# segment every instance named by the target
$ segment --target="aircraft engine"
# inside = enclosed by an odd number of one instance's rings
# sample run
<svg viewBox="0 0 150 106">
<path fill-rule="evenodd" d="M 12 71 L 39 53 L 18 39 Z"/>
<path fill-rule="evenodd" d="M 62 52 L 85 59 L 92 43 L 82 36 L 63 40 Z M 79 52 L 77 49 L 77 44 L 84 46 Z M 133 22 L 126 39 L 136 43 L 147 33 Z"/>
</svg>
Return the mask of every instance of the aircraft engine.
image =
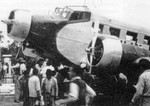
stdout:
<svg viewBox="0 0 150 106">
<path fill-rule="evenodd" d="M 92 65 L 95 67 L 101 67 L 105 68 L 106 67 L 110 67 L 110 69 L 114 69 L 115 68 L 120 64 L 122 53 L 122 46 L 119 40 L 115 37 L 109 37 L 109 38 L 106 36 L 98 36 L 97 41 L 96 39 L 95 47 L 92 49 L 94 49 L 94 53 L 93 56 L 94 54 Z M 90 54 L 88 54 L 88 59 L 90 62 Z M 91 45 L 90 43 L 89 48 Z"/>
<path fill-rule="evenodd" d="M 12 10 L 7 20 L 3 20 L 3 22 L 7 24 L 7 30 L 8 36 L 16 41 L 21 42 L 22 42 L 22 50 L 23 52 L 26 56 L 35 57 L 39 56 L 42 57 L 57 58 L 63 60 L 64 60 L 64 58 L 59 52 L 57 49 L 56 44 L 57 32 L 58 34 L 59 30 L 67 24 L 67 20 L 65 19 L 53 19 L 52 16 L 48 15 L 42 16 L 44 15 L 40 15 L 32 14 L 31 16 L 31 12 L 26 10 Z"/>
<path fill-rule="evenodd" d="M 22 41 L 21 42 L 25 40 L 28 35 L 30 29 L 31 23 L 31 15 L 29 11 L 23 10 L 15 10 L 11 11 L 11 12 L 7 20 L 2 21 L 7 24 L 7 28 L 8 34 L 9 37 L 18 41 Z"/>
<path fill-rule="evenodd" d="M 139 48 L 138 46 L 132 45 L 128 43 L 122 43 L 120 39 L 114 36 L 104 35 L 99 35 L 97 39 L 95 44 L 94 51 L 93 61 L 92 66 L 95 67 L 100 67 L 102 69 L 107 70 L 112 72 L 113 71 L 117 70 L 118 68 L 127 69 L 128 66 L 128 68 L 135 63 L 135 61 L 141 57 L 148 56 L 150 56 L 150 52 L 143 48 Z M 90 57 L 91 53 L 88 53 L 87 58 L 88 56 L 88 61 L 90 64 Z M 90 42 L 89 48 L 91 47 L 91 43 Z"/>
</svg>

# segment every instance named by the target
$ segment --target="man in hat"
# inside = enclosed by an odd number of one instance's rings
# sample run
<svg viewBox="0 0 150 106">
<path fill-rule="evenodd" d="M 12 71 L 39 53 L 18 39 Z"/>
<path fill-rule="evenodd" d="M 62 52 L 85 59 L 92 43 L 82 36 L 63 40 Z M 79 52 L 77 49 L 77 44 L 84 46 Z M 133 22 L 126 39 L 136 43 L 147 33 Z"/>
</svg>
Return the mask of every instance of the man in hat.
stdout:
<svg viewBox="0 0 150 106">
<path fill-rule="evenodd" d="M 96 94 L 95 91 L 82 80 L 80 76 L 81 74 L 81 68 L 77 66 L 76 66 L 72 65 L 74 66 L 69 67 L 69 69 L 68 73 L 71 80 L 70 85 L 69 92 L 70 90 L 68 98 L 64 99 L 57 100 L 55 103 L 59 106 L 63 104 L 67 104 L 67 106 L 85 106 L 86 104 L 86 97 L 87 93 L 92 99 Z"/>
<path fill-rule="evenodd" d="M 94 78 L 94 74 L 93 76 L 90 72 L 89 74 L 89 68 L 88 68 L 86 63 L 82 63 L 81 62 L 80 67 L 83 72 L 81 76 L 84 81 L 89 85 L 91 86 L 91 83 L 92 85 Z"/>
<path fill-rule="evenodd" d="M 26 69 L 26 67 L 25 60 L 22 58 L 21 57 L 19 61 L 20 65 L 20 74 L 21 76 Z"/>
<path fill-rule="evenodd" d="M 131 102 L 130 105 L 131 106 L 135 105 L 135 106 L 139 105 L 140 106 L 150 106 L 150 59 L 146 58 L 144 58 L 140 60 L 139 63 L 141 71 L 142 72 L 143 72 L 139 77 L 138 84 L 137 82 L 136 88 L 136 92 L 133 97 Z"/>
<path fill-rule="evenodd" d="M 14 69 L 14 74 L 18 75 L 22 74 L 22 71 L 26 70 L 25 60 L 23 58 L 19 58 L 17 61 L 17 63 L 13 66 L 10 68 Z"/>
<path fill-rule="evenodd" d="M 20 87 L 19 89 L 20 85 L 18 79 L 24 70 L 26 70 L 25 60 L 23 58 L 19 58 L 17 61 L 17 63 L 13 66 L 11 66 L 11 69 L 13 69 L 13 74 L 15 86 L 15 90 L 14 101 L 15 102 L 19 103 L 20 102 L 19 97 L 20 99 L 20 90 L 19 92 Z"/>
</svg>

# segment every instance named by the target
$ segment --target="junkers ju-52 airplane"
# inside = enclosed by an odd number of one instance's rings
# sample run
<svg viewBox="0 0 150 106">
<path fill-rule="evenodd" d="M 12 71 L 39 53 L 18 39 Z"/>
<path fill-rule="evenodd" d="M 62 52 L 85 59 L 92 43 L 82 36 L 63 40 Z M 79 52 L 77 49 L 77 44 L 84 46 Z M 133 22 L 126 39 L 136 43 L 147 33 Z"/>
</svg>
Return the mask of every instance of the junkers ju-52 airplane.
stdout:
<svg viewBox="0 0 150 106">
<path fill-rule="evenodd" d="M 96 90 L 97 94 L 101 99 L 97 99 L 102 105 L 106 106 L 110 106 L 114 105 L 121 104 L 119 100 L 125 92 L 123 89 L 119 88 L 121 92 L 119 94 L 116 90 L 118 86 L 113 82 L 118 82 L 117 77 L 116 77 L 118 73 L 122 73 L 127 76 L 129 85 L 135 85 L 140 72 L 138 69 L 138 65 L 135 63 L 142 57 L 149 57 L 150 55 L 149 47 L 150 43 L 150 33 L 147 31 L 141 30 L 138 28 L 134 27 L 112 20 L 105 18 L 101 16 L 96 17 L 96 22 L 93 17 L 95 16 L 91 10 L 89 10 L 87 6 L 67 6 L 63 8 L 56 8 L 53 16 L 47 15 L 48 16 L 32 15 L 29 11 L 21 10 L 12 10 L 7 20 L 4 21 L 7 25 L 8 36 L 15 40 L 23 43 L 22 48 L 23 53 L 27 56 L 37 57 L 38 56 L 45 57 L 56 60 L 62 63 L 67 65 L 72 64 L 79 65 L 83 62 L 85 62 L 94 68 L 91 73 L 96 75 L 96 79 L 93 82 L 94 89 Z M 124 96 L 127 100 L 130 94 L 128 92 L 128 96 Z"/>
</svg>

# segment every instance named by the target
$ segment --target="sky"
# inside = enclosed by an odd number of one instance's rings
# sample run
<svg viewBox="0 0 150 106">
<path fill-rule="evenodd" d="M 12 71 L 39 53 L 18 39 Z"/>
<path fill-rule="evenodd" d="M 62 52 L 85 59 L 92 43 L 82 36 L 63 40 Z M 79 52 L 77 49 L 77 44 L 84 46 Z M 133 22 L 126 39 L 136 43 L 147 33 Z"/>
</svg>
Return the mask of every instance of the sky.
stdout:
<svg viewBox="0 0 150 106">
<path fill-rule="evenodd" d="M 0 20 L 5 19 L 9 16 L 10 11 L 14 9 L 24 9 L 29 10 L 34 14 L 46 15 L 51 14 L 54 10 L 55 7 L 63 7 L 67 5 L 88 5 L 91 9 L 91 7 L 96 8 L 97 12 L 98 13 L 103 16 L 105 16 L 111 19 L 120 20 L 118 21 L 123 21 L 123 23 L 127 23 L 131 25 L 138 26 L 139 26 L 148 30 L 150 30 L 150 13 L 149 15 L 150 7 L 150 1 L 148 0 L 2 0 L 0 4 Z M 0 30 L 2 30 L 5 37 L 5 40 L 8 40 L 7 34 L 6 25 L 1 22 L 0 23 Z"/>
</svg>

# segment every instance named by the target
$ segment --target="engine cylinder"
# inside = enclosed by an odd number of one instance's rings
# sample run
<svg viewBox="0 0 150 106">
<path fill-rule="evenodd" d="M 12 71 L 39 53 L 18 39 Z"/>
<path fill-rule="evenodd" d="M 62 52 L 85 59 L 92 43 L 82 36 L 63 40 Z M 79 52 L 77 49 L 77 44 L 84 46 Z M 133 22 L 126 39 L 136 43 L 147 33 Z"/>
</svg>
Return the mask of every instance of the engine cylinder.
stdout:
<svg viewBox="0 0 150 106">
<path fill-rule="evenodd" d="M 114 36 L 104 35 L 100 35 L 102 36 L 98 36 L 98 37 L 95 44 L 93 57 L 93 61 L 92 63 L 93 67 L 99 67 L 104 70 L 113 72 L 115 69 L 117 72 L 117 69 L 126 71 L 132 68 L 134 68 L 133 65 L 136 65 L 137 67 L 138 63 L 136 61 L 142 57 L 150 57 L 150 51 L 147 51 L 146 49 L 138 47 L 138 46 L 126 43 L 121 43 L 121 40 L 118 38 Z M 92 54 L 89 54 L 87 55 L 88 59 L 89 64 L 90 62 L 90 55 Z M 91 44 L 88 46 L 91 47 Z"/>
</svg>

